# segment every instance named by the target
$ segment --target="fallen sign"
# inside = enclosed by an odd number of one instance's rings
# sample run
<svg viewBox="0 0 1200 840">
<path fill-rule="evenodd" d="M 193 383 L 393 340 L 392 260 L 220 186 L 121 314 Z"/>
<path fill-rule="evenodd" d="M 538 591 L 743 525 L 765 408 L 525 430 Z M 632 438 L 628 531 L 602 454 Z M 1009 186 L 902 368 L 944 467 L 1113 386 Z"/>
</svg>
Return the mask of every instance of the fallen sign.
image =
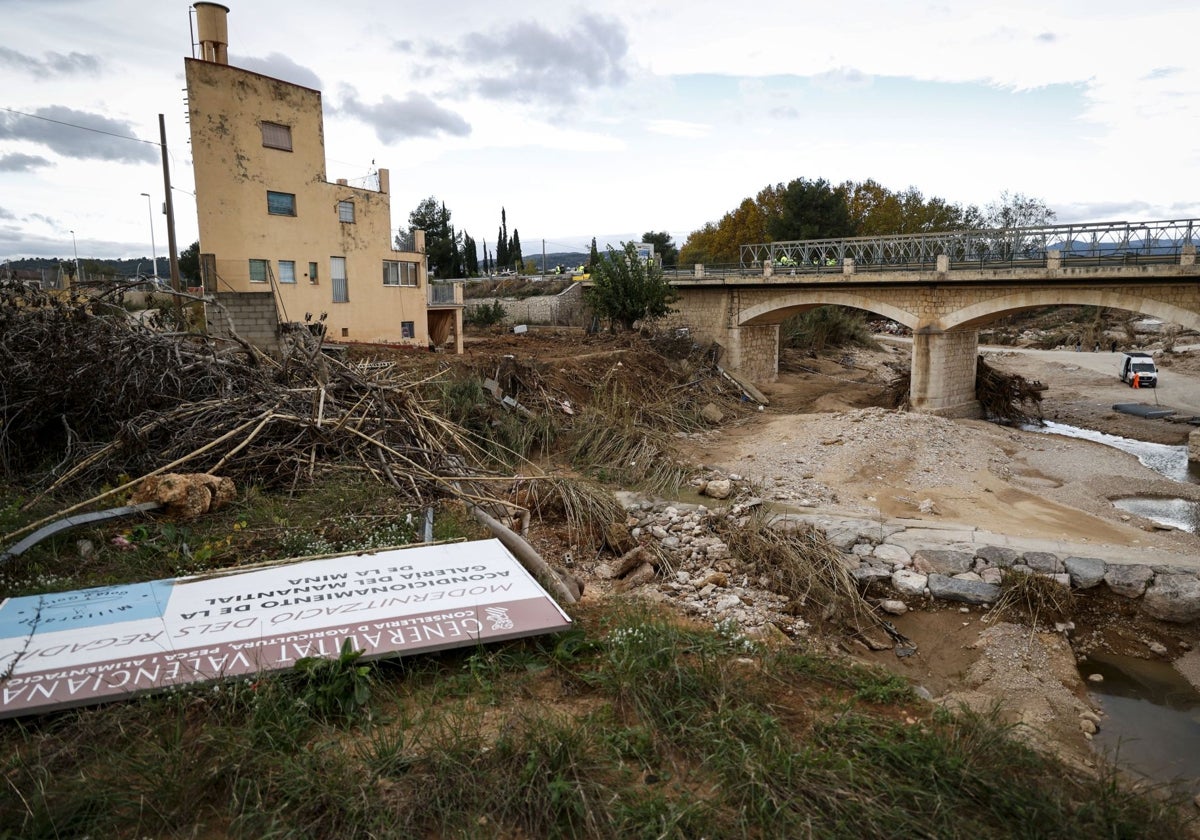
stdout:
<svg viewBox="0 0 1200 840">
<path fill-rule="evenodd" d="M 570 618 L 497 539 L 350 555 L 209 575 L 3 599 L 0 603 L 0 718 L 128 698 L 138 694 L 212 680 L 289 669 L 303 657 L 337 657 L 346 641 L 366 659 L 433 651 L 559 631 L 571 626 Z"/>
</svg>

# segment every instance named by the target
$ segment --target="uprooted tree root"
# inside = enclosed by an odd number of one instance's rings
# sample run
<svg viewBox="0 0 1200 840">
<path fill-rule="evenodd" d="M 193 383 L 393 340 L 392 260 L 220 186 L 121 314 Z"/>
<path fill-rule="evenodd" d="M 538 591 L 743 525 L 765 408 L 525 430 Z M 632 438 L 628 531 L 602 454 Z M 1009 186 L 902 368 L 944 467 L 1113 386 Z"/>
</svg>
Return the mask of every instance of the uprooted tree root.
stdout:
<svg viewBox="0 0 1200 840">
<path fill-rule="evenodd" d="M 1004 373 L 990 366 L 979 355 L 976 367 L 975 396 L 980 403 L 985 419 L 1015 425 L 1042 421 L 1041 401 L 1044 388 L 1040 383 L 1032 382 L 1017 374 Z M 897 367 L 895 376 L 890 380 L 886 392 L 887 403 L 893 408 L 910 408 L 911 371 L 906 367 Z"/>
</svg>

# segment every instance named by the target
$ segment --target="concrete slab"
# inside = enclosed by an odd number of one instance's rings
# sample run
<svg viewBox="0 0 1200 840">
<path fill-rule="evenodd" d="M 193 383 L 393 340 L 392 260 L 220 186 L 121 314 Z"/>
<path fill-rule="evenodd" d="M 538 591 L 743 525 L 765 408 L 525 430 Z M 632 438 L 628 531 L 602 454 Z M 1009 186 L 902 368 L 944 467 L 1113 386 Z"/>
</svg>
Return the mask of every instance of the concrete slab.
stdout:
<svg viewBox="0 0 1200 840">
<path fill-rule="evenodd" d="M 1113 410 L 1130 415 L 1137 416 L 1149 419 L 1159 419 L 1171 416 L 1175 414 L 1177 410 L 1158 406 L 1152 406 L 1140 403 L 1122 403 L 1112 405 Z"/>
</svg>

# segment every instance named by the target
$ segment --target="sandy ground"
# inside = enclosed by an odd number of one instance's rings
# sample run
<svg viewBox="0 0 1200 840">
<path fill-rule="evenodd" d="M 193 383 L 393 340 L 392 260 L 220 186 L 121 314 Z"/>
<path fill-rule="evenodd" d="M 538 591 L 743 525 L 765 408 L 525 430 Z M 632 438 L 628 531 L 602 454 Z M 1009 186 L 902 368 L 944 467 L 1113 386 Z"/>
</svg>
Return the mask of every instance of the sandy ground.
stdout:
<svg viewBox="0 0 1200 840">
<path fill-rule="evenodd" d="M 910 349 L 900 342 L 877 352 L 850 352 L 835 360 L 790 357 L 777 381 L 759 385 L 772 402 L 764 411 L 688 442 L 693 461 L 744 475 L 777 502 L 877 517 L 960 523 L 997 534 L 1069 541 L 1094 549 L 1094 555 L 1131 562 L 1176 562 L 1200 566 L 1200 537 L 1133 517 L 1114 507 L 1111 500 L 1131 495 L 1200 497 L 1200 486 L 1176 484 L 1140 464 L 1135 457 L 1104 445 L 968 420 L 951 421 L 879 408 L 890 361 L 906 361 Z M 1090 594 L 1079 601 L 1076 629 L 1069 635 L 1010 624 L 983 610 L 916 600 L 908 614 L 895 619 L 896 626 L 918 644 L 918 654 L 901 660 L 889 651 L 857 654 L 909 677 L 943 703 L 988 711 L 997 703 L 1019 733 L 1078 767 L 1096 765 L 1085 721 L 1102 719 L 1103 710 L 1081 679 L 1075 662 L 1091 645 L 1146 658 L 1161 644 L 1171 660 L 1200 644 L 1196 629 L 1171 627 L 1143 618 L 1126 598 Z M 1200 359 L 1188 354 L 1168 361 L 1159 390 L 1134 391 L 1116 379 L 1116 354 L 983 348 L 992 366 L 1046 383 L 1043 405 L 1045 418 L 1133 438 L 1171 444 L 1183 444 L 1193 427 L 1178 420 L 1200 414 Z M 1177 420 L 1144 420 L 1114 411 L 1112 405 L 1128 401 L 1176 407 Z"/>
<path fill-rule="evenodd" d="M 1136 562 L 1139 551 L 1158 550 L 1200 560 L 1200 540 L 1194 535 L 1165 529 L 1116 509 L 1111 501 L 1128 495 L 1200 498 L 1200 486 L 1174 483 L 1140 464 L 1133 456 L 1103 445 L 969 420 L 953 420 L 870 407 L 879 404 L 888 360 L 904 359 L 909 349 L 900 343 L 879 352 L 855 351 L 835 360 L 798 359 L 776 381 L 759 386 L 772 402 L 765 411 L 692 442 L 689 454 L 694 461 L 748 476 L 777 501 L 883 518 L 927 519 L 941 524 L 960 523 L 995 533 L 1129 549 L 1127 561 Z M 1138 439 L 1183 444 L 1193 427 L 1178 420 L 1200 412 L 1200 374 L 1189 372 L 1190 356 L 1165 371 L 1160 389 L 1134 391 L 1115 379 L 1115 354 L 997 350 L 985 351 L 990 365 L 1046 383 L 1043 405 L 1045 418 Z M 1113 411 L 1113 403 L 1156 401 L 1179 410 L 1173 420 L 1146 420 Z"/>
</svg>

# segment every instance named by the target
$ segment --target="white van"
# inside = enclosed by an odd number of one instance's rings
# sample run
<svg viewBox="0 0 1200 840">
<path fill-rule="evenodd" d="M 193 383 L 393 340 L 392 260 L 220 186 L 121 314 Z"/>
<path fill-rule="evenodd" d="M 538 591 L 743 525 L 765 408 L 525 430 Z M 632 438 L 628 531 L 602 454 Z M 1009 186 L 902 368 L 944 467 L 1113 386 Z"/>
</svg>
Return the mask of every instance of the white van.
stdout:
<svg viewBox="0 0 1200 840">
<path fill-rule="evenodd" d="M 1143 388 L 1155 388 L 1157 384 L 1157 370 L 1151 354 L 1143 352 L 1128 352 L 1120 354 L 1119 361 L 1119 379 L 1133 387 L 1135 375 L 1137 379 L 1137 386 Z"/>
</svg>

